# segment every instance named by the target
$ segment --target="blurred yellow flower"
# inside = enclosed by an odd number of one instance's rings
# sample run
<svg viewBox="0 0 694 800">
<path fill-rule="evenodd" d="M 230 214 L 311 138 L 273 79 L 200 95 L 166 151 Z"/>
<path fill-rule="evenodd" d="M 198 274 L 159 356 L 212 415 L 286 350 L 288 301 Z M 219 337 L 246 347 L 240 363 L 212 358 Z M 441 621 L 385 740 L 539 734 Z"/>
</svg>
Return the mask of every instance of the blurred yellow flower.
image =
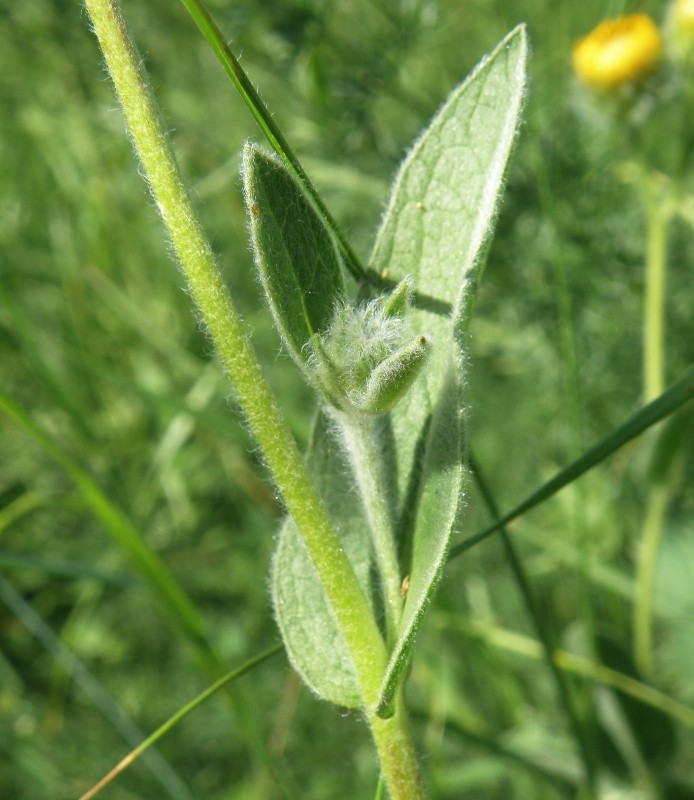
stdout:
<svg viewBox="0 0 694 800">
<path fill-rule="evenodd" d="M 585 82 L 593 86 L 607 90 L 614 89 L 625 83 L 636 81 L 652 71 L 661 59 L 663 47 L 662 35 L 652 19 L 645 14 L 637 13 L 611 20 L 605 20 L 587 36 L 576 42 L 573 49 L 573 65 L 575 73 Z M 688 4 L 692 6 L 692 0 L 688 0 Z"/>
</svg>

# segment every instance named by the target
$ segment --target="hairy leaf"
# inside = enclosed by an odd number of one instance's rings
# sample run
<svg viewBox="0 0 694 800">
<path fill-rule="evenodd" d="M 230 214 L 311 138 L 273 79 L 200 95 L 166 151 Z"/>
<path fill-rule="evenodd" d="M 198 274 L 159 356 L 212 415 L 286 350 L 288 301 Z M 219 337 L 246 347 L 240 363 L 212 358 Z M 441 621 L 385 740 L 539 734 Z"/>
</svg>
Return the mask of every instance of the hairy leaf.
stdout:
<svg viewBox="0 0 694 800">
<path fill-rule="evenodd" d="M 275 613 L 290 660 L 305 682 L 321 697 L 346 707 L 357 707 L 360 702 L 359 688 L 347 648 L 311 561 L 292 520 L 287 518 L 282 528 L 273 564 L 272 588 Z M 336 528 L 359 581 L 367 597 L 372 594 L 369 585 L 372 554 L 371 543 L 361 501 L 348 465 L 341 456 L 341 448 L 324 416 L 319 414 L 315 422 L 308 456 L 309 468 L 318 488 L 325 500 Z"/>
<path fill-rule="evenodd" d="M 384 679 L 380 712 L 386 717 L 390 712 L 397 686 L 445 559 L 449 538 L 456 521 L 463 492 L 464 434 L 462 421 L 463 349 L 474 293 L 483 262 L 509 156 L 518 125 L 525 83 L 526 38 L 523 27 L 514 30 L 451 96 L 403 163 L 373 254 L 372 267 L 396 280 L 411 276 L 418 290 L 438 302 L 452 303 L 452 316 L 434 315 L 421 299 L 415 313 L 415 329 L 429 332 L 435 341 L 432 356 L 424 377 L 392 412 L 398 457 L 400 493 L 405 499 L 403 518 L 413 529 L 408 593 L 397 642 Z M 418 452 L 425 453 L 420 462 L 416 457 Z"/>
<path fill-rule="evenodd" d="M 397 282 L 408 276 L 413 279 L 418 296 L 413 330 L 429 332 L 434 340 L 434 352 L 424 380 L 395 410 L 396 436 L 400 450 L 400 489 L 406 489 L 418 438 L 447 375 L 452 349 L 453 320 L 466 324 L 494 220 L 507 162 L 517 130 L 525 83 L 526 36 L 523 28 L 517 28 L 495 49 L 452 94 L 402 164 L 371 258 L 371 268 Z M 453 304 L 453 317 L 439 314 L 432 310 L 443 303 Z"/>
<path fill-rule="evenodd" d="M 381 713 L 388 714 L 417 632 L 443 565 L 450 533 L 458 513 L 463 481 L 462 348 L 474 286 L 479 272 L 519 114 L 524 83 L 525 36 L 520 29 L 511 34 L 451 97 L 403 164 L 374 252 L 373 266 L 393 278 L 412 277 L 419 292 L 435 298 L 433 305 L 452 304 L 453 315 L 435 315 L 421 301 L 414 311 L 414 329 L 431 333 L 434 341 L 433 364 L 392 411 L 397 446 L 399 490 L 403 504 L 402 524 L 412 529 L 409 587 L 398 638 L 383 684 Z M 273 202 L 273 182 L 277 179 L 288 196 L 293 183 L 272 160 L 250 147 L 246 155 L 246 185 L 260 269 L 273 312 L 293 356 L 301 363 L 306 341 L 329 322 L 333 301 L 342 289 L 338 271 L 323 289 L 316 285 L 320 278 L 297 257 L 306 241 L 290 230 L 287 214 Z M 318 695 L 344 706 L 357 706 L 361 699 L 347 649 L 309 558 L 290 519 L 283 526 L 273 568 L 273 595 L 277 618 L 293 665 Z M 368 528 L 355 482 L 341 452 L 341 445 L 320 415 L 309 453 L 310 468 L 368 597 L 372 554 Z M 268 224 L 266 208 L 274 208 Z"/>
<path fill-rule="evenodd" d="M 343 296 L 343 283 L 340 260 L 335 243 L 315 209 L 287 168 L 275 157 L 267 155 L 253 144 L 247 143 L 244 152 L 243 174 L 247 207 L 251 225 L 251 236 L 256 261 L 268 303 L 285 345 L 299 366 L 303 367 L 309 352 L 305 346 L 313 335 L 323 331 L 330 322 L 336 301 Z"/>
</svg>

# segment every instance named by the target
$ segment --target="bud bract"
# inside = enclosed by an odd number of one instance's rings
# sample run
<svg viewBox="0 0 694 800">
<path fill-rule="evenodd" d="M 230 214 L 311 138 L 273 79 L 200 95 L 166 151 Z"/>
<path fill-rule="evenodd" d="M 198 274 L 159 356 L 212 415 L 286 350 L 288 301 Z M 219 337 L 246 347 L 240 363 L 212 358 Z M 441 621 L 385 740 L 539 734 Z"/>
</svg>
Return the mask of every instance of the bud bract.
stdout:
<svg viewBox="0 0 694 800">
<path fill-rule="evenodd" d="M 317 383 L 327 399 L 333 406 L 346 412 L 376 415 L 387 413 L 411 386 L 428 358 L 433 343 L 426 333 L 411 337 L 406 317 L 412 286 L 410 279 L 405 279 L 389 294 L 357 306 L 342 306 L 335 311 L 331 324 L 324 333 L 313 335 L 310 344 L 310 364 Z"/>
</svg>

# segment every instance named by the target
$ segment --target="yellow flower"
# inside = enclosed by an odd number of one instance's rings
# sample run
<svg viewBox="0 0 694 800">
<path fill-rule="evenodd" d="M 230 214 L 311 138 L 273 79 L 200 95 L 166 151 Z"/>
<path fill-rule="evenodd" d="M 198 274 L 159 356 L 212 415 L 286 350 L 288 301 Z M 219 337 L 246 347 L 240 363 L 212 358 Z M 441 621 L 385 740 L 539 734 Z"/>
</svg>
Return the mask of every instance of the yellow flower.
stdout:
<svg viewBox="0 0 694 800">
<path fill-rule="evenodd" d="M 635 82 L 653 70 L 661 59 L 663 47 L 663 40 L 660 32 L 651 18 L 644 14 L 638 13 L 611 20 L 605 20 L 587 36 L 576 43 L 573 49 L 573 65 L 575 73 L 585 82 L 593 86 L 607 90 L 614 89 L 625 83 Z"/>
</svg>

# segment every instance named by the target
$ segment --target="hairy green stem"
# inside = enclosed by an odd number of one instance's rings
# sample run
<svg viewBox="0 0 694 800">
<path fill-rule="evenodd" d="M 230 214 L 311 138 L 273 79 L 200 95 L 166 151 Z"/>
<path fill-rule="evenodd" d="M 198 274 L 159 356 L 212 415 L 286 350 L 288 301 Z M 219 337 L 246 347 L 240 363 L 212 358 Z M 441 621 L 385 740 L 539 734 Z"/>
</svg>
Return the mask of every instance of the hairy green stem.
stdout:
<svg viewBox="0 0 694 800">
<path fill-rule="evenodd" d="M 216 265 L 212 250 L 202 231 L 178 171 L 136 53 L 115 0 L 86 0 L 86 5 L 118 95 L 137 154 L 169 234 L 191 292 L 223 364 L 232 381 L 238 401 L 302 537 L 349 648 L 384 775 L 393 800 L 407 800 L 423 797 L 422 781 L 401 707 L 393 724 L 387 724 L 375 716 L 381 679 L 386 667 L 387 654 L 381 634 L 326 509 L 311 480 L 296 443 L 287 426 L 258 363 L 249 340 Z"/>
<path fill-rule="evenodd" d="M 387 456 L 394 451 L 388 442 L 389 420 L 386 415 L 373 418 L 335 411 L 333 415 L 340 429 L 344 443 L 352 464 L 370 527 L 375 556 L 382 587 L 388 645 L 392 646 L 395 642 L 402 609 L 401 583 L 402 579 L 395 542 L 393 498 L 392 459 Z"/>
<path fill-rule="evenodd" d="M 399 696 L 394 716 L 385 720 L 370 712 L 368 719 L 379 756 L 382 772 L 391 800 L 426 800 L 427 795 L 421 774 L 417 757 L 412 741 L 403 698 Z"/>
</svg>

